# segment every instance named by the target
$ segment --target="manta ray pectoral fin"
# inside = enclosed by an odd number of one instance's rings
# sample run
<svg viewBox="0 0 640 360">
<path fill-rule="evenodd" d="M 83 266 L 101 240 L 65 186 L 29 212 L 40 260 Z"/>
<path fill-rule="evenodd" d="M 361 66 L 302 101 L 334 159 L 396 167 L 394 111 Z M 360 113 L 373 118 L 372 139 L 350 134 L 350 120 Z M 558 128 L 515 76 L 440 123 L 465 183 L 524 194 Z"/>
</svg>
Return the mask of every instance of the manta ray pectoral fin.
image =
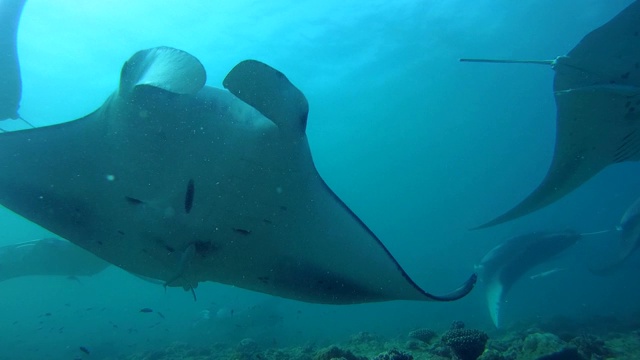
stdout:
<svg viewBox="0 0 640 360">
<path fill-rule="evenodd" d="M 0 281 L 26 276 L 64 276 L 76 278 L 78 276 L 91 276 L 105 269 L 109 264 L 96 256 L 67 241 L 54 238 L 46 238 L 18 244 L 0 246 Z"/>
<path fill-rule="evenodd" d="M 17 30 L 21 14 L 26 0 L 20 0 L 16 1 L 0 1 L 0 44 L 2 44 L 2 51 L 0 51 L 0 119 L 19 119 L 18 109 L 20 104 L 22 87 L 16 42 L 17 36 Z"/>
<path fill-rule="evenodd" d="M 253 107 L 273 122 L 281 129 L 293 130 L 303 134 L 305 131 L 308 112 L 308 103 L 303 93 L 292 84 L 283 73 L 261 62 L 253 60 L 245 60 L 236 65 L 224 79 L 223 86 L 237 97 Z"/>
<path fill-rule="evenodd" d="M 139 51 L 130 58 L 124 65 L 121 72 L 121 78 L 119 91 L 121 95 L 129 94 L 137 86 L 143 85 L 155 87 L 176 94 L 194 94 L 204 87 L 206 80 L 206 72 L 203 66 L 197 58 L 181 50 L 168 47 L 157 47 L 150 49 Z"/>
</svg>

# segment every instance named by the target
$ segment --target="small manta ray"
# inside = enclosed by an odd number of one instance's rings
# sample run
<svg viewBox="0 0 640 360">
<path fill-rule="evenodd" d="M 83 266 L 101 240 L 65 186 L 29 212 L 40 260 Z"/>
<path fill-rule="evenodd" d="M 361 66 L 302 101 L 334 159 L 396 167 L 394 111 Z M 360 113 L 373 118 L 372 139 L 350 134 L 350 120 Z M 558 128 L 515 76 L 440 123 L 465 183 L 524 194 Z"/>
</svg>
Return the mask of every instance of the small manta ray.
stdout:
<svg viewBox="0 0 640 360">
<path fill-rule="evenodd" d="M 555 151 L 550 168 L 541 183 L 532 193 L 516 206 L 502 215 L 476 228 L 486 228 L 521 217 L 544 207 L 558 200 L 584 183 L 606 167 L 615 163 L 640 160 L 640 0 L 634 2 L 607 23 L 585 36 L 576 47 L 565 56 L 561 56 L 553 60 L 506 60 L 462 59 L 460 61 L 506 63 L 530 63 L 551 65 L 555 71 L 554 92 L 557 108 L 557 129 Z"/>
<path fill-rule="evenodd" d="M 305 132 L 308 112 L 307 98 L 280 72 L 256 60 L 241 61 L 222 81 L 226 90 L 205 86 L 205 69 L 197 59 L 184 51 L 167 47 L 157 47 L 135 53 L 122 67 L 119 88 L 94 112 L 81 119 L 51 126 L 0 134 L 0 204 L 107 261 L 137 275 L 164 281 L 166 285 L 193 290 L 202 281 L 214 281 L 295 300 L 319 303 L 346 304 L 395 300 L 453 301 L 468 294 L 476 282 L 475 274 L 456 290 L 440 296 L 426 292 L 411 279 L 372 231 L 333 193 L 315 169 Z"/>
<path fill-rule="evenodd" d="M 616 228 L 616 232 L 620 239 L 619 244 L 618 252 L 615 259 L 609 260 L 604 264 L 590 265 L 588 270 L 597 275 L 606 275 L 611 273 L 620 267 L 640 246 L 640 198 L 637 198 L 629 207 L 625 212 Z"/>
<path fill-rule="evenodd" d="M 493 322 L 496 327 L 500 327 L 500 308 L 505 299 L 508 292 L 512 287 L 523 275 L 536 266 L 548 261 L 558 254 L 575 244 L 583 235 L 569 231 L 563 232 L 549 233 L 540 232 L 514 237 L 495 247 L 484 256 L 477 267 L 481 281 L 484 283 L 488 308 Z M 560 271 L 556 269 L 552 272 Z"/>
</svg>

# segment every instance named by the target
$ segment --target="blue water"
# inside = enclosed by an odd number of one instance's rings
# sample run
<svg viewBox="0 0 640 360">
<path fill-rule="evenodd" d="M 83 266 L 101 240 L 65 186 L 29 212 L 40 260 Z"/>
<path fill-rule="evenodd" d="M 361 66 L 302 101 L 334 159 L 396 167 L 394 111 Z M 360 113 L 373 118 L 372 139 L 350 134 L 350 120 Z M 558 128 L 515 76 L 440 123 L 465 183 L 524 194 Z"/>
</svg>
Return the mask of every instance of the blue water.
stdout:
<svg viewBox="0 0 640 360">
<path fill-rule="evenodd" d="M 411 277 L 429 292 L 445 292 L 463 281 L 486 252 L 509 237 L 537 230 L 574 229 L 583 233 L 612 228 L 640 192 L 640 164 L 628 163 L 612 166 L 557 203 L 522 219 L 482 231 L 467 231 L 512 207 L 531 191 L 545 175 L 554 149 L 555 107 L 552 91 L 553 70 L 543 66 L 458 63 L 460 57 L 552 59 L 567 52 L 586 34 L 610 19 L 632 1 L 563 0 L 397 1 L 191 1 L 120 0 L 72 2 L 32 0 L 23 11 L 18 42 L 23 78 L 22 116 L 38 126 L 70 121 L 92 112 L 117 88 L 121 65 L 137 50 L 163 45 L 180 48 L 196 56 L 206 67 L 209 86 L 220 87 L 225 74 L 242 59 L 258 59 L 282 71 L 308 97 L 310 108 L 307 132 L 316 167 L 329 185 L 379 237 Z M 200 284 L 197 303 L 182 289 L 161 289 L 113 267 L 95 276 L 77 280 L 49 277 L 19 278 L 0 283 L 0 359 L 70 359 L 79 355 L 79 345 L 92 349 L 91 358 L 108 358 L 182 341 L 207 344 L 251 337 L 284 345 L 336 341 L 360 330 L 395 336 L 417 327 L 444 329 L 455 319 L 474 327 L 492 329 L 481 286 L 463 300 L 451 303 L 396 302 L 347 306 L 315 305 L 286 300 L 218 284 Z M 640 258 L 636 254 L 621 271 L 608 278 L 595 277 L 588 272 L 585 264 L 617 245 L 613 236 L 590 237 L 539 271 L 560 267 L 567 269 L 534 281 L 525 277 L 513 288 L 503 309 L 506 323 L 565 315 L 588 318 L 598 315 L 628 316 L 638 311 Z M 0 208 L 0 245 L 18 243 L 52 234 Z M 235 314 L 254 314 L 237 320 L 227 316 L 232 309 Z M 166 316 L 138 312 L 146 306 Z M 204 321 L 203 310 L 210 311 L 211 319 Z"/>
</svg>

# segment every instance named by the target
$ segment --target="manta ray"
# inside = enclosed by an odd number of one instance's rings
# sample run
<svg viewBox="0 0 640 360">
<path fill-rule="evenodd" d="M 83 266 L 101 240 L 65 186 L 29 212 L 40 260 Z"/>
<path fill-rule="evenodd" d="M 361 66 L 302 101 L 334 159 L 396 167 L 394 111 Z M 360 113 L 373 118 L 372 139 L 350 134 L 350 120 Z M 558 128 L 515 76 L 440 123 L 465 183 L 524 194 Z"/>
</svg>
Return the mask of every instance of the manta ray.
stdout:
<svg viewBox="0 0 640 360">
<path fill-rule="evenodd" d="M 165 285 L 193 290 L 200 282 L 213 281 L 291 299 L 316 303 L 343 304 L 396 300 L 452 301 L 469 294 L 475 283 L 475 274 L 454 291 L 440 296 L 425 291 L 412 280 L 377 237 L 324 182 L 314 166 L 306 134 L 308 106 L 305 96 L 283 73 L 257 60 L 245 60 L 236 65 L 223 80 L 225 90 L 207 86 L 205 68 L 193 55 L 171 47 L 158 47 L 137 52 L 122 67 L 119 87 L 100 108 L 83 118 L 55 125 L 0 134 L 0 204 L 103 259 L 134 274 L 163 281 Z"/>
<path fill-rule="evenodd" d="M 0 246 L 0 282 L 17 277 L 39 275 L 72 277 L 83 276 L 92 276 L 107 268 L 110 264 L 77 246 L 67 241 L 55 238 L 45 238 L 16 244 Z"/>
<path fill-rule="evenodd" d="M 494 219 L 476 228 L 486 228 L 521 217 L 555 202 L 587 181 L 609 165 L 622 162 L 640 160 L 640 0 L 634 2 L 608 22 L 587 35 L 565 56 L 561 56 L 553 60 L 504 60 L 462 59 L 460 61 L 549 64 L 555 71 L 553 89 L 557 107 L 556 138 L 554 155 L 549 170 L 539 186 L 515 207 Z"/>
<path fill-rule="evenodd" d="M 589 266 L 591 272 L 597 275 L 607 275 L 619 268 L 632 254 L 640 248 L 640 197 L 630 205 L 624 213 L 619 223 L 615 228 L 616 234 L 619 238 L 618 250 L 614 259 L 609 259 L 602 263 Z"/>
<path fill-rule="evenodd" d="M 519 279 L 531 269 L 550 260 L 555 256 L 573 245 L 583 236 L 570 230 L 562 232 L 538 232 L 514 237 L 507 240 L 489 251 L 482 259 L 477 267 L 480 278 L 484 285 L 487 304 L 492 321 L 497 328 L 501 326 L 500 310 L 508 292 Z M 557 272 L 558 268 L 550 271 Z M 533 276 L 542 276 L 538 274 Z"/>
</svg>

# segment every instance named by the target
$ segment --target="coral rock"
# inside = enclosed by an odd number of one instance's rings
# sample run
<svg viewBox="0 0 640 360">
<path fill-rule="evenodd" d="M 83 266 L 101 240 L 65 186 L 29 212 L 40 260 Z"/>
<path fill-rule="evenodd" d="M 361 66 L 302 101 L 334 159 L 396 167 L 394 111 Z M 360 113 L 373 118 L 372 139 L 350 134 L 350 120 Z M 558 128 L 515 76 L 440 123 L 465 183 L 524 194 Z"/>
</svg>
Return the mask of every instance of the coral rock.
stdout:
<svg viewBox="0 0 640 360">
<path fill-rule="evenodd" d="M 532 333 L 534 334 L 527 335 L 522 344 L 522 352 L 531 358 L 533 358 L 558 352 L 564 349 L 567 345 L 557 336 L 550 333 Z"/>
<path fill-rule="evenodd" d="M 399 351 L 394 349 L 395 350 L 388 351 L 380 354 L 373 358 L 372 360 L 413 360 L 413 356 L 411 354 Z"/>
<path fill-rule="evenodd" d="M 419 340 L 423 342 L 428 343 L 435 337 L 438 335 L 435 331 L 428 329 L 416 329 L 418 330 L 411 331 L 408 335 L 409 338 L 411 338 Z"/>
<path fill-rule="evenodd" d="M 457 328 L 447 331 L 442 337 L 442 342 L 449 346 L 457 357 L 462 360 L 476 360 L 484 352 L 486 344 L 488 340 L 488 335 L 481 331 L 473 329 L 466 329 Z"/>
<path fill-rule="evenodd" d="M 366 357 L 356 356 L 350 351 L 342 349 L 336 346 L 331 346 L 320 351 L 315 355 L 314 359 L 317 360 L 345 359 L 348 360 L 367 360 Z"/>
</svg>

